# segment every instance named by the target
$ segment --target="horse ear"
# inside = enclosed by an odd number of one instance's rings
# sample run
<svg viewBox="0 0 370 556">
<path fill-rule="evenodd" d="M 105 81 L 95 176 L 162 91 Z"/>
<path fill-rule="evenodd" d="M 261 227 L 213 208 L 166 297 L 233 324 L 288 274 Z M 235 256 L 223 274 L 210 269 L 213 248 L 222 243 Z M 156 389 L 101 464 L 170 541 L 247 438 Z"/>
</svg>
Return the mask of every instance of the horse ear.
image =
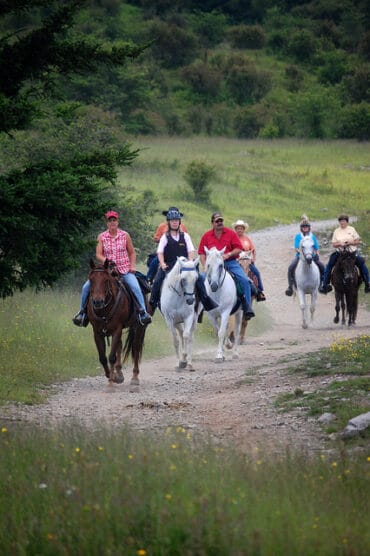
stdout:
<svg viewBox="0 0 370 556">
<path fill-rule="evenodd" d="M 90 268 L 93 269 L 95 268 L 95 264 L 93 259 L 91 258 L 90 257 L 90 261 L 89 265 L 90 263 Z"/>
<path fill-rule="evenodd" d="M 200 258 L 199 256 L 195 258 L 193 262 L 194 262 L 194 266 L 197 266 L 199 264 Z"/>
<path fill-rule="evenodd" d="M 221 251 L 220 249 L 220 253 L 223 255 L 225 251 L 226 247 L 226 245 Z"/>
<path fill-rule="evenodd" d="M 209 253 L 209 249 L 205 246 L 204 248 L 206 255 L 207 257 Z"/>
</svg>

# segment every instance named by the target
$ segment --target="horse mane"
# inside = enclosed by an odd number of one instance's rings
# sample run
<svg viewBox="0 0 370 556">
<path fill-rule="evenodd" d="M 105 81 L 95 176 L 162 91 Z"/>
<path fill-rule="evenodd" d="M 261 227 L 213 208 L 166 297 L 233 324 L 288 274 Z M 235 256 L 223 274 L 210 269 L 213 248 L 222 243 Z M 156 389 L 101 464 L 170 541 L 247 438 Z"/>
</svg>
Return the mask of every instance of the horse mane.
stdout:
<svg viewBox="0 0 370 556">
<path fill-rule="evenodd" d="M 181 262 L 184 262 L 188 260 L 184 257 L 179 257 L 176 262 L 175 264 L 167 276 L 167 282 L 169 286 L 173 286 L 177 283 L 180 278 L 181 268 Z"/>
</svg>

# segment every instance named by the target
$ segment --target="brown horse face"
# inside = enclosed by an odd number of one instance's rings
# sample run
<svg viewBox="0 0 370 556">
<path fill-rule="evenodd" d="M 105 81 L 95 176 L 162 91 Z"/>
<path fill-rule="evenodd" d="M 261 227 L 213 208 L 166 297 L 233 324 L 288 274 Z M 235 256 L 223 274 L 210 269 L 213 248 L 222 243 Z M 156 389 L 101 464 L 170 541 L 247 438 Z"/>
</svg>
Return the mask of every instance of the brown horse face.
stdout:
<svg viewBox="0 0 370 556">
<path fill-rule="evenodd" d="M 91 271 L 89 276 L 90 284 L 90 300 L 95 310 L 100 310 L 106 307 L 112 299 L 113 294 L 112 293 L 111 282 L 109 274 L 103 267 L 101 268 L 96 268 Z"/>
</svg>

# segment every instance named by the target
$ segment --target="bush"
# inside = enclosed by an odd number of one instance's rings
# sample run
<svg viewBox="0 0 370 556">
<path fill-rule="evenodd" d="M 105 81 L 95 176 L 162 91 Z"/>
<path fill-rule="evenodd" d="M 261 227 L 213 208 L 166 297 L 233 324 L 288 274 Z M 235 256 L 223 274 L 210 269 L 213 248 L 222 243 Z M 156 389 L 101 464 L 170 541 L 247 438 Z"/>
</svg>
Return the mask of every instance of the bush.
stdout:
<svg viewBox="0 0 370 556">
<path fill-rule="evenodd" d="M 181 78 L 197 93 L 205 97 L 217 97 L 222 78 L 222 74 L 214 68 L 203 62 L 197 62 L 182 69 L 180 73 Z"/>
<path fill-rule="evenodd" d="M 247 49 L 259 49 L 264 47 L 266 42 L 266 36 L 261 26 L 257 25 L 239 25 L 229 28 L 227 33 L 227 37 L 234 48 Z"/>
<path fill-rule="evenodd" d="M 271 74 L 269 72 L 258 70 L 254 64 L 246 60 L 241 64 L 234 64 L 229 69 L 226 78 L 226 85 L 232 98 L 239 104 L 258 102 L 261 98 L 267 94 L 271 88 L 272 84 Z"/>
<path fill-rule="evenodd" d="M 257 137 L 261 129 L 264 125 L 263 117 L 258 108 L 254 106 L 240 109 L 236 115 L 234 124 L 237 135 L 240 138 L 253 138 Z"/>
<path fill-rule="evenodd" d="M 179 26 L 174 24 L 169 24 L 159 20 L 152 20 L 148 26 L 147 35 L 148 40 L 155 40 L 150 49 L 151 55 L 157 60 L 161 62 L 164 67 L 169 68 L 176 68 L 182 65 L 188 64 L 194 57 L 197 51 L 197 42 L 194 34 Z"/>
<path fill-rule="evenodd" d="M 193 192 L 196 201 L 208 202 L 210 193 L 209 182 L 215 175 L 215 168 L 202 160 L 192 160 L 187 166 L 184 174 L 184 178 L 191 188 Z"/>
<path fill-rule="evenodd" d="M 341 114 L 340 122 L 338 132 L 338 136 L 341 138 L 352 138 L 366 141 L 370 140 L 370 104 L 363 102 L 359 104 L 344 107 Z"/>
<path fill-rule="evenodd" d="M 310 31 L 304 29 L 295 32 L 291 38 L 289 42 L 287 47 L 288 53 L 292 56 L 299 62 L 305 62 L 310 61 L 313 57 L 316 51 L 317 46 L 316 39 Z"/>
<path fill-rule="evenodd" d="M 290 65 L 285 68 L 285 76 L 287 80 L 287 89 L 291 92 L 296 92 L 300 90 L 304 80 L 304 75 L 302 70 L 298 66 L 294 65 Z"/>
<path fill-rule="evenodd" d="M 346 76 L 343 80 L 344 87 L 346 92 L 349 96 L 351 101 L 357 104 L 363 101 L 370 102 L 370 67 L 367 63 L 367 65 L 363 65 L 355 69 L 351 75 Z"/>
</svg>

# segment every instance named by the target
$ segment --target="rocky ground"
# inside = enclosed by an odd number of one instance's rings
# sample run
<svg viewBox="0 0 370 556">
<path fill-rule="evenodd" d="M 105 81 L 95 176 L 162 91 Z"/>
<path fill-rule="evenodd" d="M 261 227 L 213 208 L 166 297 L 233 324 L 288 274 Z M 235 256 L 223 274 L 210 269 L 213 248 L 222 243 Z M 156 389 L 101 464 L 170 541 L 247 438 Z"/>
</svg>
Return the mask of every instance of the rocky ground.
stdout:
<svg viewBox="0 0 370 556">
<path fill-rule="evenodd" d="M 289 298 L 284 295 L 286 287 L 286 269 L 293 255 L 293 238 L 299 226 L 289 225 L 252 233 L 257 249 L 257 264 L 264 279 L 267 301 L 255 305 L 256 317 L 250 322 L 245 344 L 240 347 L 240 360 L 233 360 L 229 352 L 224 364 L 215 363 L 216 339 L 210 338 L 209 349 L 194 352 L 194 372 L 175 370 L 175 355 L 156 360 L 143 360 L 141 371 L 141 383 L 139 392 L 129 392 L 130 368 L 125 369 L 125 383 L 109 389 L 103 376 L 78 379 L 52 388 L 47 404 L 35 406 L 9 405 L 0 409 L 0 417 L 4 420 L 34 423 L 45 426 L 77 421 L 92 429 L 104 423 L 114 427 L 125 425 L 135 430 L 160 432 L 169 426 L 181 426 L 196 432 L 209 434 L 217 440 L 231 442 L 234 446 L 247 451 L 263 445 L 275 450 L 288 447 L 302 447 L 312 450 L 329 449 L 331 441 L 316 418 L 309 418 L 302 412 L 279 413 L 274 406 L 274 401 L 281 393 L 294 392 L 298 387 L 306 392 L 325 386 L 335 378 L 322 377 L 310 378 L 289 374 L 287 359 L 299 361 L 301 356 L 330 344 L 340 337 L 350 338 L 370 332 L 370 313 L 360 306 L 356 326 L 349 329 L 333 323 L 334 311 L 334 295 L 319 296 L 314 322 L 307 330 L 302 329 L 300 309 L 296 298 Z M 313 232 L 328 230 L 327 237 L 329 241 L 336 221 L 313 223 Z M 263 322 L 264 331 L 256 333 L 258 321 Z M 325 251 L 321 259 L 326 262 L 330 251 Z M 172 344 L 169 336 L 169 354 L 173 352 Z"/>
</svg>

